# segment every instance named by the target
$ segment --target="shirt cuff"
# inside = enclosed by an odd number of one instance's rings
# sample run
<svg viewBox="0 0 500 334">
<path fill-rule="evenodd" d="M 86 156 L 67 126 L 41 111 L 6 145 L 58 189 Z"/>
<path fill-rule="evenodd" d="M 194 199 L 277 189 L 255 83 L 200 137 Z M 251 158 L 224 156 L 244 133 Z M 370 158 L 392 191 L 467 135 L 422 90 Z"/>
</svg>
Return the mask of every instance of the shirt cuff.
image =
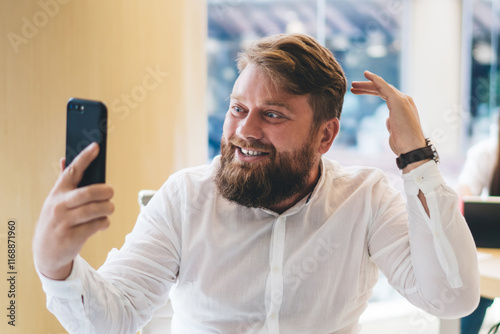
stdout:
<svg viewBox="0 0 500 334">
<path fill-rule="evenodd" d="M 402 175 L 404 183 L 404 187 L 406 195 L 418 195 L 420 189 L 424 194 L 433 191 L 436 187 L 445 183 L 437 164 L 434 160 L 430 160 L 424 164 L 414 169 L 408 173 Z"/>
<path fill-rule="evenodd" d="M 64 280 L 54 280 L 47 277 L 42 274 L 36 269 L 38 275 L 41 281 L 43 289 L 47 296 L 48 297 L 63 297 L 67 299 L 77 298 L 80 299 L 83 292 L 81 281 L 78 277 L 78 273 L 83 265 L 86 265 L 86 262 L 78 255 L 74 260 L 71 274 Z"/>
</svg>

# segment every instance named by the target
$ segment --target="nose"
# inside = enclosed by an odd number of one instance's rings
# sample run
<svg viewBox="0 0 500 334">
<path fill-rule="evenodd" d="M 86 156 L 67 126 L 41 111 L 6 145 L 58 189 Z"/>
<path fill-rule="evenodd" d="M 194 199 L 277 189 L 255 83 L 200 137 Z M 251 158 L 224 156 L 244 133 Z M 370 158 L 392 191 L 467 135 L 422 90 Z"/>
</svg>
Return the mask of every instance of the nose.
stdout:
<svg viewBox="0 0 500 334">
<path fill-rule="evenodd" d="M 241 119 L 236 130 L 236 134 L 240 137 L 244 139 L 252 139 L 259 140 L 263 138 L 262 120 L 258 112 L 254 111 L 250 111 L 245 118 Z"/>
</svg>

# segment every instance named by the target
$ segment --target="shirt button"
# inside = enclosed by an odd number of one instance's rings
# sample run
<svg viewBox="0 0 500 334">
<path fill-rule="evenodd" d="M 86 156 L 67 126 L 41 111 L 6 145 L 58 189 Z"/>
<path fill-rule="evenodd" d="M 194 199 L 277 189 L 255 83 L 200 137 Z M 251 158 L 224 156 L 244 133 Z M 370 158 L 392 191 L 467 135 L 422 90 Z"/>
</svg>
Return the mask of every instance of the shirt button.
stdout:
<svg viewBox="0 0 500 334">
<path fill-rule="evenodd" d="M 276 265 L 272 268 L 273 273 L 279 273 L 280 271 L 280 267 Z"/>
<path fill-rule="evenodd" d="M 274 320 L 275 318 L 276 320 L 276 314 L 277 313 L 273 312 L 269 314 L 269 318 Z"/>
</svg>

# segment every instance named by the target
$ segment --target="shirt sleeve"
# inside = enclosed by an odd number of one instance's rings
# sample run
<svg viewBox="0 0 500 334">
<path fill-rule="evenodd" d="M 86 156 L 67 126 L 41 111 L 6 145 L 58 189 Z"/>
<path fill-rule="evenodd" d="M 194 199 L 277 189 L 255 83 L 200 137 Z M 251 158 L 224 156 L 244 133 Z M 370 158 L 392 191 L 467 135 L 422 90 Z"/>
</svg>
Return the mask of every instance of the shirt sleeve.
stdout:
<svg viewBox="0 0 500 334">
<path fill-rule="evenodd" d="M 169 290 L 176 280 L 180 259 L 180 240 L 173 223 L 165 217 L 171 217 L 170 210 L 176 206 L 175 200 L 167 201 L 164 194 L 159 191 L 151 200 L 147 207 L 139 216 L 133 231 L 128 235 L 124 244 L 120 250 L 113 249 L 102 267 L 96 271 L 78 255 L 74 262 L 72 272 L 65 281 L 56 281 L 39 274 L 47 299 L 47 307 L 58 319 L 65 329 L 72 333 L 135 333 L 150 320 L 155 310 L 167 303 Z"/>
<path fill-rule="evenodd" d="M 457 195 L 445 184 L 442 176 L 434 161 L 430 161 L 408 173 L 403 175 L 405 192 L 407 196 L 406 210 L 404 210 L 404 202 L 387 192 L 381 195 L 380 203 L 388 203 L 377 212 L 370 235 L 369 247 L 373 259 L 395 288 L 412 303 L 430 313 L 443 318 L 458 317 L 468 314 L 476 307 L 479 299 L 479 274 L 475 244 L 463 216 L 459 212 Z M 420 190 L 424 194 L 429 211 L 429 218 L 418 196 Z"/>
<path fill-rule="evenodd" d="M 90 267 L 81 257 L 77 256 L 73 263 L 72 274 L 65 280 L 53 280 L 46 277 L 36 270 L 42 283 L 42 287 L 47 297 L 46 305 L 51 312 L 57 315 L 58 319 L 65 329 L 70 333 L 94 333 L 92 326 L 88 319 L 84 309 L 83 298 L 83 288 L 81 282 L 78 278 L 79 273 L 86 270 L 80 267 Z"/>
</svg>

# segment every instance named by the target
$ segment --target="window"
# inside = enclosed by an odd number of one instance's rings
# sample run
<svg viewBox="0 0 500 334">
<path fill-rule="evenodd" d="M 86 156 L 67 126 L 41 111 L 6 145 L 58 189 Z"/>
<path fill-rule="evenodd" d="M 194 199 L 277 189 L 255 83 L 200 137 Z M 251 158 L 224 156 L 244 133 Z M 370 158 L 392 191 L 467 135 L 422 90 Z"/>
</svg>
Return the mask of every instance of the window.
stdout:
<svg viewBox="0 0 500 334">
<path fill-rule="evenodd" d="M 475 0 L 463 0 L 463 28 L 466 64 L 464 69 L 465 83 L 464 93 L 468 99 L 470 114 L 465 117 L 466 136 L 470 139 L 469 143 L 473 144 L 492 135 L 496 136 L 498 111 L 500 103 L 500 93 L 498 89 L 500 80 L 499 57 L 500 27 L 500 5 L 499 1 Z"/>
<path fill-rule="evenodd" d="M 311 35 L 333 52 L 345 70 L 349 83 L 354 80 L 363 80 L 363 71 L 368 69 L 380 75 L 397 88 L 400 84 L 401 36 L 403 0 L 364 0 L 360 1 L 338 0 L 262 0 L 258 1 L 244 0 L 208 0 L 208 41 L 207 45 L 208 73 L 209 152 L 210 158 L 219 153 L 222 125 L 228 106 L 228 97 L 238 73 L 235 64 L 236 55 L 245 44 L 261 37 L 279 33 L 299 32 Z M 377 97 L 365 96 L 353 96 L 349 91 L 346 95 L 341 121 L 341 130 L 335 142 L 337 148 L 356 151 L 369 148 L 370 152 L 387 149 L 387 132 L 385 128 L 386 110 L 385 103 Z M 381 124 L 372 120 L 383 118 Z"/>
</svg>

